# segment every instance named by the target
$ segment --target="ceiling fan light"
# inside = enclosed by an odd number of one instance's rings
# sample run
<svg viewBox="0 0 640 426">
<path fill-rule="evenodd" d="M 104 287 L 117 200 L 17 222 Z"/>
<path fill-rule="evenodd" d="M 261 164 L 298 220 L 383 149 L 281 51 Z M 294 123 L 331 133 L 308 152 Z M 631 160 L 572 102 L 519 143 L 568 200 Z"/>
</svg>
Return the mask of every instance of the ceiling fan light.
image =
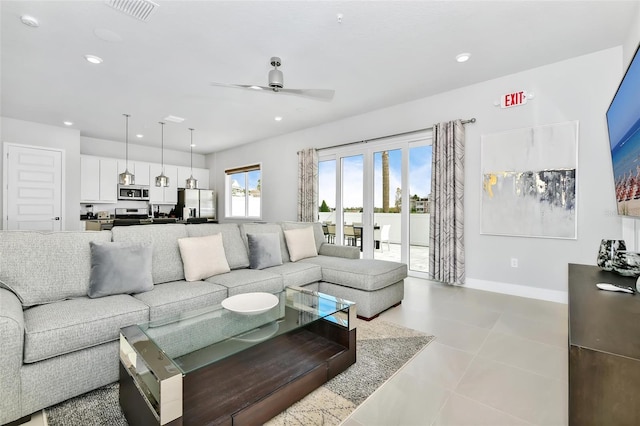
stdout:
<svg viewBox="0 0 640 426">
<path fill-rule="evenodd" d="M 276 69 L 274 69 L 269 72 L 269 86 L 272 87 L 283 88 L 283 74 L 280 70 Z"/>
</svg>

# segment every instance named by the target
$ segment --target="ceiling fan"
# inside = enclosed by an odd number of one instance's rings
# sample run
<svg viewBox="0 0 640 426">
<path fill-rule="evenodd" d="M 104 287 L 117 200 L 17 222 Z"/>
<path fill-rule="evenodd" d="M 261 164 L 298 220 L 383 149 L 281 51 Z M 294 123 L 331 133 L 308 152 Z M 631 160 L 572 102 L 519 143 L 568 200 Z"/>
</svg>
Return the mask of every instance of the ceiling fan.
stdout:
<svg viewBox="0 0 640 426">
<path fill-rule="evenodd" d="M 288 89 L 283 87 L 283 73 L 278 68 L 281 64 L 281 59 L 278 57 L 271 57 L 270 64 L 275 68 L 269 71 L 268 86 L 246 85 L 238 84 L 216 83 L 215 82 L 209 83 L 213 86 L 217 86 L 247 89 L 259 91 L 270 91 L 278 93 L 282 93 L 300 96 L 326 101 L 331 101 L 334 95 L 335 91 L 326 89 Z"/>
</svg>

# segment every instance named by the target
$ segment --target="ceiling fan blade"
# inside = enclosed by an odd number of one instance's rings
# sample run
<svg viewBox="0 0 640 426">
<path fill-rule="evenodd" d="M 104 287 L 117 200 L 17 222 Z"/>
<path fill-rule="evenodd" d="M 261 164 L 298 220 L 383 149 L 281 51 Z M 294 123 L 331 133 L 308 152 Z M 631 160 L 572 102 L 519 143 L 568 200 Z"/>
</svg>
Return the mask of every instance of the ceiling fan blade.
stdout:
<svg viewBox="0 0 640 426">
<path fill-rule="evenodd" d="M 232 84 L 211 82 L 210 85 L 212 86 L 229 87 L 233 88 L 250 89 L 258 91 L 272 91 L 273 89 L 269 87 L 264 86 L 250 85 Z"/>
<path fill-rule="evenodd" d="M 333 99 L 335 92 L 334 90 L 324 89 L 283 89 L 285 88 L 277 90 L 280 92 L 307 97 L 314 98 L 319 100 L 330 101 Z"/>
</svg>

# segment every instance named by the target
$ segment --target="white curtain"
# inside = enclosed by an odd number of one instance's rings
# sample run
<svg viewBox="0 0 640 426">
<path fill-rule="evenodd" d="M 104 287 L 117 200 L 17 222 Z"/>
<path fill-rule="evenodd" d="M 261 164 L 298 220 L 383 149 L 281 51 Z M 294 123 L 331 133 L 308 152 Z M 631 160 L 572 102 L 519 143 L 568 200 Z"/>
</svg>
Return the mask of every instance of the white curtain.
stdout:
<svg viewBox="0 0 640 426">
<path fill-rule="evenodd" d="M 314 222 L 318 220 L 318 155 L 316 149 L 310 148 L 298 152 L 298 220 L 305 222 Z"/>
<path fill-rule="evenodd" d="M 436 124 L 433 128 L 431 197 L 429 249 L 430 253 L 429 266 L 429 275 L 431 279 L 451 284 L 463 285 L 465 278 L 464 226 L 464 148 L 465 131 L 461 120 Z"/>
</svg>

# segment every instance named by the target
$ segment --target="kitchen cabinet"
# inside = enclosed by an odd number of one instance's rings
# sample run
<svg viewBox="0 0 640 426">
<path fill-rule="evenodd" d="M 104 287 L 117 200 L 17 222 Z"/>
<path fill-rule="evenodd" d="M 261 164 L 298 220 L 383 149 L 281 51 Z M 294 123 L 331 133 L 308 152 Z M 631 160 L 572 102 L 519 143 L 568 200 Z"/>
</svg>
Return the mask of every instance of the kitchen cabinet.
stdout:
<svg viewBox="0 0 640 426">
<path fill-rule="evenodd" d="M 209 189 L 209 169 L 193 168 L 193 176 L 197 179 L 198 183 L 198 189 Z M 186 181 L 191 175 L 191 168 L 179 166 L 178 169 L 178 188 L 186 188 Z"/>
<path fill-rule="evenodd" d="M 81 156 L 81 192 L 80 196 L 81 202 L 117 203 L 117 178 L 118 174 L 117 167 L 117 160 L 113 159 L 90 156 Z"/>
<path fill-rule="evenodd" d="M 155 187 L 155 176 L 161 175 L 162 167 L 160 164 L 150 164 L 149 166 L 150 176 L 154 176 L 154 184 L 150 185 L 150 189 L 149 193 L 150 197 L 149 204 L 176 204 L 177 201 L 178 166 L 164 165 L 164 174 L 169 178 L 169 187 Z"/>
<path fill-rule="evenodd" d="M 150 164 L 145 162 L 141 162 L 137 161 L 133 162 L 133 166 L 130 160 L 130 166 L 135 168 L 135 185 L 155 185 L 155 176 L 150 176 Z"/>
</svg>

